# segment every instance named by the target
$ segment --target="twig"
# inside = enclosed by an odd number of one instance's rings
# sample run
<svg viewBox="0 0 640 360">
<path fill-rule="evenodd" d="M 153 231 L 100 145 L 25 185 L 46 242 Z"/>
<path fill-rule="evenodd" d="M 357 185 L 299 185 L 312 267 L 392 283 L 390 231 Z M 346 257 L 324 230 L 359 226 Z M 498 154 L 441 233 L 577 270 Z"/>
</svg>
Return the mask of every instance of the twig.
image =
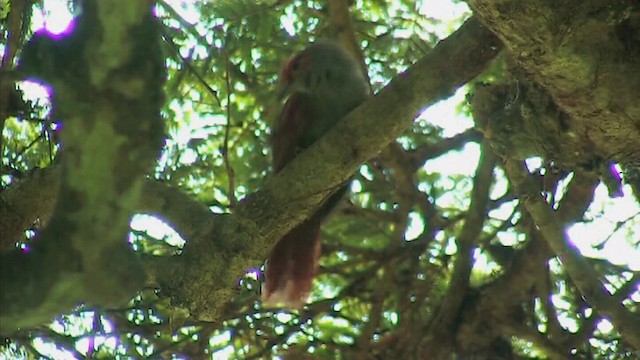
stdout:
<svg viewBox="0 0 640 360">
<path fill-rule="evenodd" d="M 229 204 L 232 210 L 235 206 L 236 202 L 235 191 L 235 173 L 229 159 L 229 135 L 230 131 L 232 114 L 231 113 L 231 95 L 232 89 L 230 81 L 230 61 L 228 53 L 226 49 L 226 42 L 223 49 L 226 65 L 225 74 L 225 80 L 227 96 L 226 103 L 226 116 L 227 120 L 225 130 L 222 154 L 226 171 L 227 172 L 228 182 Z"/>
</svg>

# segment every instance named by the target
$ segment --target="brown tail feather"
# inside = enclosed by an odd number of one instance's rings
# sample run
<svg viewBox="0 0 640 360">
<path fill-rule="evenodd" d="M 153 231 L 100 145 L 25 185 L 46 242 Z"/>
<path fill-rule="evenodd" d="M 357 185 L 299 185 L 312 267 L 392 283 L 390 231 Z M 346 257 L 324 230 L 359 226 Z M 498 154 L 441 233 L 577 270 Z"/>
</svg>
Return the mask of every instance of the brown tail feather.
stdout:
<svg viewBox="0 0 640 360">
<path fill-rule="evenodd" d="M 266 268 L 266 282 L 263 288 L 262 298 L 263 302 L 269 305 L 282 305 L 292 308 L 300 308 L 308 298 L 311 289 L 313 278 L 317 269 L 320 252 L 320 217 L 314 216 L 293 229 L 281 239 L 273 248 L 267 261 Z"/>
</svg>

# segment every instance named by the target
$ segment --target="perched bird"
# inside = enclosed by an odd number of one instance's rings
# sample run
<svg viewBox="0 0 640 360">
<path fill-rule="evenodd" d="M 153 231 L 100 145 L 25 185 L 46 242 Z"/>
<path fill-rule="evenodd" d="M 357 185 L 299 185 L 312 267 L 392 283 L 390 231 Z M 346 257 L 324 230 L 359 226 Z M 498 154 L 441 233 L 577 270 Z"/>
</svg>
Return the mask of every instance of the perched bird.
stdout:
<svg viewBox="0 0 640 360">
<path fill-rule="evenodd" d="M 281 171 L 296 155 L 316 141 L 342 118 L 365 100 L 368 95 L 368 86 L 357 62 L 336 43 L 322 41 L 312 44 L 286 62 L 280 74 L 280 91 L 281 99 L 287 98 L 282 111 L 272 130 L 272 142 L 273 168 L 275 173 Z M 266 304 L 274 305 L 278 304 L 293 308 L 300 308 L 308 298 L 320 255 L 320 231 L 321 223 L 347 190 L 348 183 L 327 200 L 316 212 L 285 235 L 272 249 L 266 264 L 266 282 L 263 288 L 262 299 Z"/>
</svg>

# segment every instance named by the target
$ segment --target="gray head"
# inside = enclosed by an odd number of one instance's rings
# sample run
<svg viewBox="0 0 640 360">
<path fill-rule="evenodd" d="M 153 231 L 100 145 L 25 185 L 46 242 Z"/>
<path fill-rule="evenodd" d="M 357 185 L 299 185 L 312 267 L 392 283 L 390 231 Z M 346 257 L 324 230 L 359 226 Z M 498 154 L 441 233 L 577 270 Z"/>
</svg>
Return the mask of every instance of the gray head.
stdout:
<svg viewBox="0 0 640 360">
<path fill-rule="evenodd" d="M 342 112 L 347 112 L 362 102 L 368 94 L 367 84 L 358 64 L 351 56 L 336 43 L 327 41 L 320 41 L 312 44 L 302 51 L 289 59 L 281 71 L 281 87 L 284 95 L 296 92 L 306 93 L 320 102 L 335 106 L 340 105 L 345 108 Z"/>
</svg>

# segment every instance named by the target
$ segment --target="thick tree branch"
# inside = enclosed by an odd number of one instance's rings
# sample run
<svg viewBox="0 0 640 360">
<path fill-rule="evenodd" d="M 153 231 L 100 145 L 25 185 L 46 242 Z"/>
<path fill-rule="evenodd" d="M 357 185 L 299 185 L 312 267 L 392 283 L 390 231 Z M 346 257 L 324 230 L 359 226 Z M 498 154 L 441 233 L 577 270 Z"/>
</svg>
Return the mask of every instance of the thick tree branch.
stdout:
<svg viewBox="0 0 640 360">
<path fill-rule="evenodd" d="M 209 320 L 217 319 L 224 304 L 229 301 L 238 278 L 249 268 L 261 263 L 272 245 L 287 231 L 307 216 L 330 194 L 352 175 L 361 164 L 373 156 L 408 128 L 421 109 L 438 100 L 445 98 L 483 71 L 502 48 L 495 37 L 482 28 L 475 19 L 469 19 L 459 30 L 436 46 L 433 51 L 396 78 L 384 89 L 365 104 L 352 112 L 324 137 L 300 155 L 282 171 L 267 181 L 262 189 L 242 200 L 232 216 L 223 216 L 207 237 L 191 241 L 186 245 L 181 262 L 158 267 L 161 288 L 174 302 L 190 309 L 196 317 Z"/>
<path fill-rule="evenodd" d="M 162 123 L 159 112 L 162 101 L 162 84 L 164 80 L 164 68 L 159 47 L 159 34 L 149 1 L 131 2 L 126 1 L 102 2 L 86 0 L 83 4 L 83 14 L 77 21 L 74 31 L 66 37 L 54 38 L 43 32 L 35 35 L 23 49 L 19 71 L 27 77 L 42 81 L 53 87 L 55 111 L 65 124 L 61 137 L 63 145 L 60 191 L 52 218 L 28 253 L 13 251 L 0 254 L 2 291 L 0 295 L 0 332 L 8 332 L 18 327 L 30 326 L 46 322 L 55 314 L 69 310 L 81 302 L 104 305 L 126 302 L 143 284 L 144 273 L 139 262 L 126 243 L 130 217 L 139 198 L 144 172 L 151 167 L 162 146 Z"/>
<path fill-rule="evenodd" d="M 640 53 L 640 45 L 637 40 L 640 20 L 640 3 L 634 0 L 626 0 L 613 2 L 599 1 L 565 0 L 553 2 L 543 0 L 523 1 L 517 0 L 467 0 L 477 17 L 500 38 L 509 52 L 519 65 L 550 93 L 556 103 L 570 118 L 565 125 L 565 141 L 575 142 L 577 151 L 585 149 L 599 157 L 628 164 L 640 164 L 640 104 L 637 100 L 640 89 L 640 64 L 637 60 Z"/>
<path fill-rule="evenodd" d="M 53 166 L 45 169 L 37 169 L 31 172 L 27 178 L 14 185 L 7 188 L 0 194 L 0 211 L 3 215 L 0 219 L 0 242 L 3 250 L 12 249 L 18 241 L 24 240 L 24 231 L 37 222 L 38 227 L 45 227 L 53 213 L 59 189 L 61 170 L 60 166 Z M 155 180 L 145 179 L 140 198 L 135 206 L 135 212 L 155 216 L 165 221 L 185 239 L 197 238 L 209 232 L 216 217 L 206 206 L 196 201 L 186 193 L 168 184 Z"/>
<path fill-rule="evenodd" d="M 323 138 L 299 156 L 281 172 L 268 180 L 262 190 L 248 198 L 245 206 L 238 210 L 238 215 L 259 214 L 254 220 L 259 229 L 273 229 L 278 227 L 270 226 L 274 221 L 279 224 L 293 220 L 298 221 L 314 210 L 325 197 L 337 188 L 353 174 L 362 163 L 370 158 L 410 127 L 416 115 L 428 105 L 449 96 L 458 88 L 468 82 L 485 69 L 501 48 L 500 43 L 474 20 L 470 19 L 455 33 L 438 44 L 431 53 L 392 80 L 385 88 L 347 116 Z M 272 211 L 262 214 L 254 208 L 265 203 L 277 207 L 286 214 L 274 215 Z M 279 235 L 289 229 L 276 229 Z M 271 233 L 263 233 L 264 236 L 271 237 Z"/>
</svg>

